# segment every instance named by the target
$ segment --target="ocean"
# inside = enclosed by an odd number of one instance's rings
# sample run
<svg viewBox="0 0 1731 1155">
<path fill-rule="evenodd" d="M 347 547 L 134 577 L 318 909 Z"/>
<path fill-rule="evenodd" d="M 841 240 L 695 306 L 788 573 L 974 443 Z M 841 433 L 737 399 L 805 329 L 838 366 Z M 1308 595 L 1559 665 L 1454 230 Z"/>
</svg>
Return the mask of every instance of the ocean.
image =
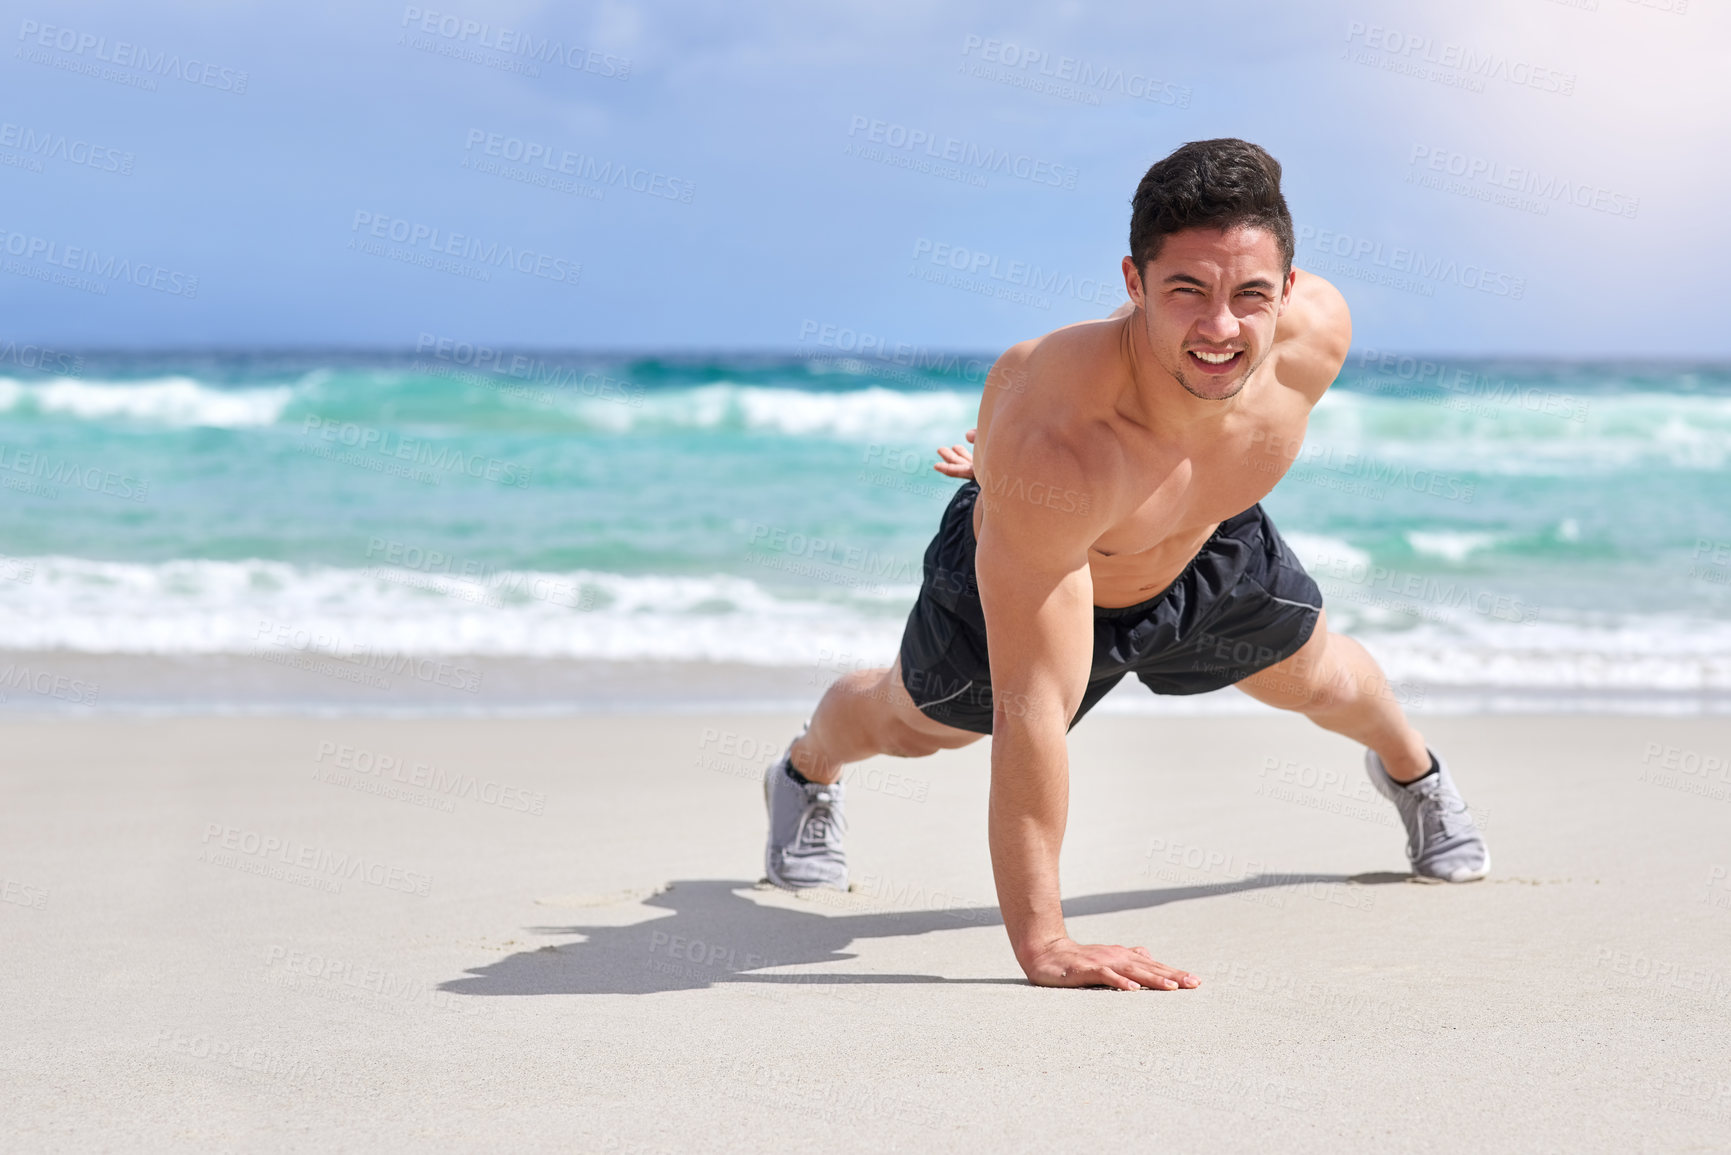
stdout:
<svg viewBox="0 0 1731 1155">
<path fill-rule="evenodd" d="M 986 357 L 588 356 L 431 344 L 405 353 L 74 354 L 0 347 L 0 649 L 0 692 L 9 708 L 276 706 L 336 697 L 365 703 L 369 677 L 425 685 L 416 709 L 593 709 L 631 671 L 636 702 L 684 708 L 722 700 L 808 704 L 838 671 L 889 663 L 919 580 L 921 554 L 956 483 L 930 470 L 935 445 L 958 441 L 976 411 Z M 1366 643 L 1414 710 L 1723 711 L 1731 696 L 1731 366 L 1433 360 L 1358 352 L 1315 412 L 1303 450 L 1265 505 L 1324 590 L 1332 624 Z M 1132 687 L 1108 700 L 1114 709 L 1231 710 L 1237 693 L 1160 701 Z M 255 668 L 261 658 L 281 675 L 270 685 L 227 675 L 178 684 L 150 671 Z M 101 688 L 81 700 L 41 676 L 59 669 Z M 530 676 L 567 667 L 587 671 L 577 683 Z M 499 668 L 484 699 L 464 682 Z"/>
</svg>

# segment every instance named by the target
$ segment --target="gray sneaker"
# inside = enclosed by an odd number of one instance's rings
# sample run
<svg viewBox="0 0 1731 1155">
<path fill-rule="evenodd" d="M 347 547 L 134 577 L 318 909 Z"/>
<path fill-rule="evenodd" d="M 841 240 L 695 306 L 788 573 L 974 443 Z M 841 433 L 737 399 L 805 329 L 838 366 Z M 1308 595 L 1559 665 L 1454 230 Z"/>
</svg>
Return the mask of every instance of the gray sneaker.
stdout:
<svg viewBox="0 0 1731 1155">
<path fill-rule="evenodd" d="M 1408 834 L 1407 854 L 1419 882 L 1467 882 L 1484 878 L 1490 871 L 1490 853 L 1451 777 L 1446 763 L 1432 752 L 1439 768 L 1437 773 L 1409 785 L 1393 781 L 1376 752 L 1366 750 L 1366 770 L 1375 788 L 1396 805 Z"/>
<path fill-rule="evenodd" d="M 842 808 L 845 788 L 840 784 L 799 783 L 788 775 L 790 749 L 766 770 L 764 788 L 769 830 L 766 848 L 765 868 L 769 881 L 780 887 L 793 890 L 827 887 L 845 891 L 848 887 L 848 869 L 842 839 L 846 826 Z"/>
</svg>

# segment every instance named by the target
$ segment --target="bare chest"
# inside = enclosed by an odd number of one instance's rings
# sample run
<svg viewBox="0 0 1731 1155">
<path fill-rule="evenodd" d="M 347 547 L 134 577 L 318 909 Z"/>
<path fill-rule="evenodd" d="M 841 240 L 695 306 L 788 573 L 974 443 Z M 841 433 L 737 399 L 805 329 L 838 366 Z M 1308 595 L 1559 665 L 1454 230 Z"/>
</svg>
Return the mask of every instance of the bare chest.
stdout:
<svg viewBox="0 0 1731 1155">
<path fill-rule="evenodd" d="M 1305 420 L 1302 414 L 1288 420 L 1271 420 L 1239 431 L 1216 443 L 1183 449 L 1151 447 L 1133 457 L 1119 516 L 1088 552 L 1095 588 L 1095 603 L 1104 606 L 1136 604 L 1165 588 L 1191 560 L 1220 522 L 1246 510 L 1268 494 L 1290 466 L 1303 439 Z"/>
</svg>

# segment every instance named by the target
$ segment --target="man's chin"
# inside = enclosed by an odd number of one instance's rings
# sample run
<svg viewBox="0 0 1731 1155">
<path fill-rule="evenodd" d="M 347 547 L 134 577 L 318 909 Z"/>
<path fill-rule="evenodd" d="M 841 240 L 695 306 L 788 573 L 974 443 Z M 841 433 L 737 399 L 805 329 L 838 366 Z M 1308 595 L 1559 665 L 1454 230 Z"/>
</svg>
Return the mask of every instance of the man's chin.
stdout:
<svg viewBox="0 0 1731 1155">
<path fill-rule="evenodd" d="M 1225 378 L 1210 376 L 1199 377 L 1193 373 L 1181 372 L 1174 375 L 1182 387 L 1192 395 L 1200 399 L 1212 401 L 1221 401 L 1230 399 L 1240 393 L 1250 374 L 1246 371 Z"/>
</svg>

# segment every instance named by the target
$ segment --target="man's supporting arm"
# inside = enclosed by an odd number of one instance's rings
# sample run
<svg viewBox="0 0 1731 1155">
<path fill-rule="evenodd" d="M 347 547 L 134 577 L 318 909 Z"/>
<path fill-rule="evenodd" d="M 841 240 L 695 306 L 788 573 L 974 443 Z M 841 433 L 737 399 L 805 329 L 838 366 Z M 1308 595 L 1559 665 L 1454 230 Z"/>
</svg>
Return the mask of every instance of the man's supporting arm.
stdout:
<svg viewBox="0 0 1731 1155">
<path fill-rule="evenodd" d="M 1349 353 L 1352 334 L 1350 311 L 1344 298 L 1333 285 L 1321 277 L 1296 268 L 1291 296 L 1281 311 L 1275 334 L 1275 350 L 1278 355 L 1277 374 L 1280 381 L 1306 395 L 1314 404 L 1336 378 Z"/>
<path fill-rule="evenodd" d="M 1068 793 L 1067 729 L 1086 689 L 1093 648 L 1092 586 L 1086 551 L 1101 528 L 1099 505 L 1074 500 L 1087 478 L 1069 454 L 1015 452 L 1012 468 L 981 474 L 983 517 L 976 563 L 988 634 L 994 702 L 989 840 L 1000 906 L 1016 957 L 1030 980 L 1037 985 L 1172 989 L 1198 985 L 1194 975 L 1158 964 L 1143 948 L 1079 944 L 1068 938 L 1061 907 L 1058 861 L 1067 819 Z M 1000 446 L 996 462 L 1013 458 Z"/>
</svg>

